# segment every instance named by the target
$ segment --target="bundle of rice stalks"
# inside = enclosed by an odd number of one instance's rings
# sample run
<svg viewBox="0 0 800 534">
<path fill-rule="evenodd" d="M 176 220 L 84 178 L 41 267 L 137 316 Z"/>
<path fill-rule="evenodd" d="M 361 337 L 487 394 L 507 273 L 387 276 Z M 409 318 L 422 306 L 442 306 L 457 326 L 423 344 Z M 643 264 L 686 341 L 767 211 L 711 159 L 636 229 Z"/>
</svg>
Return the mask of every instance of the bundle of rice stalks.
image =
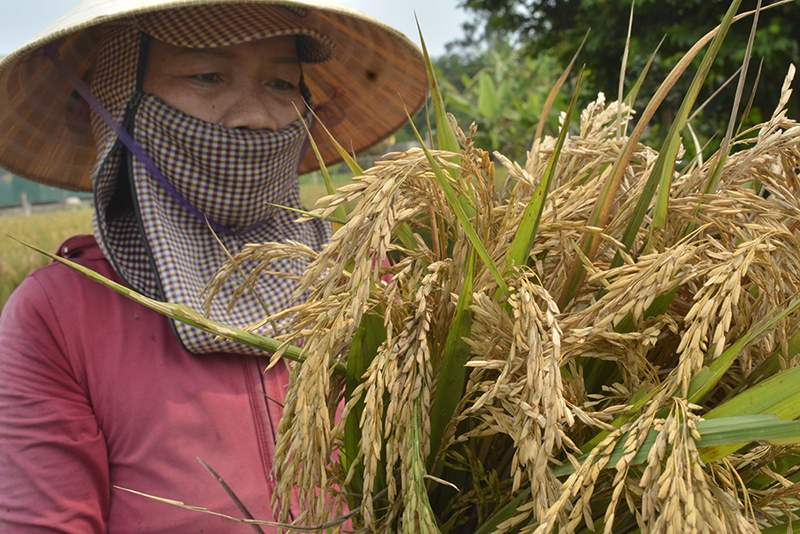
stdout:
<svg viewBox="0 0 800 534">
<path fill-rule="evenodd" d="M 432 85 L 440 138 L 439 150 L 417 149 L 390 155 L 366 171 L 350 162 L 356 176 L 310 215 L 336 221 L 332 242 L 319 253 L 292 243 L 251 244 L 224 268 L 210 288 L 253 261 L 261 264 L 250 276 L 257 277 L 274 260 L 288 256 L 311 260 L 296 289 L 306 302 L 263 320 L 287 326 L 275 340 L 216 326 L 185 309 L 149 302 L 165 314 L 229 337 L 297 360 L 281 421 L 275 461 L 279 500 L 298 492 L 304 512 L 298 525 L 326 525 L 346 507 L 355 532 L 457 533 L 554 532 L 787 532 L 798 510 L 800 493 L 800 367 L 800 231 L 800 125 L 784 113 L 794 70 L 790 69 L 779 104 L 767 123 L 725 139 L 719 152 L 705 161 L 683 162 L 680 136 L 695 98 L 689 93 L 663 146 L 657 150 L 638 142 L 660 99 L 657 94 L 633 129 L 630 105 L 600 97 L 580 113 L 578 132 L 568 135 L 575 102 L 563 117 L 561 137 L 537 139 L 523 165 L 498 156 L 510 178 L 498 185 L 491 156 L 471 141 L 475 132 L 447 124 L 434 81 Z M 720 27 L 703 41 L 709 49 L 691 91 L 700 86 L 739 3 L 734 4 Z M 353 200 L 358 204 L 346 217 L 339 208 Z M 665 92 L 685 63 L 665 80 Z"/>
<path fill-rule="evenodd" d="M 416 150 L 392 155 L 337 192 L 317 215 L 326 216 L 342 203 L 358 199 L 358 205 L 304 274 L 298 290 L 308 294 L 307 302 L 270 319 L 290 321 L 284 342 L 303 345 L 304 363 L 296 368 L 281 424 L 276 463 L 280 489 L 286 498 L 297 484 L 312 525 L 331 515 L 325 495 L 341 489 L 362 532 L 569 532 L 585 528 L 606 530 L 751 532 L 788 521 L 795 506 L 797 450 L 784 444 L 800 441 L 800 407 L 798 292 L 800 288 L 800 244 L 797 240 L 800 128 L 780 110 L 723 163 L 714 192 L 705 191 L 716 160 L 673 174 L 664 227 L 656 228 L 648 212 L 642 225 L 634 215 L 659 156 L 652 148 L 637 146 L 625 169 L 605 227 L 586 225 L 627 139 L 617 137 L 618 119 L 627 120 L 628 108 L 599 99 L 581 114 L 580 135 L 565 138 L 551 177 L 545 177 L 558 141 L 545 138 L 524 167 L 506 162 L 515 187 L 498 191 L 489 155 L 463 137 L 461 153 Z M 552 180 L 536 231 L 522 262 L 509 260 L 543 181 Z M 251 245 L 238 260 L 270 262 L 276 248 Z M 637 230 L 630 248 L 622 242 L 633 220 Z M 584 253 L 582 244 L 593 237 L 599 242 L 591 256 Z M 569 283 L 580 268 L 586 273 L 575 287 Z M 334 416 L 343 396 L 347 403 L 341 417 Z M 346 366 L 345 377 L 333 370 L 336 363 Z"/>
</svg>

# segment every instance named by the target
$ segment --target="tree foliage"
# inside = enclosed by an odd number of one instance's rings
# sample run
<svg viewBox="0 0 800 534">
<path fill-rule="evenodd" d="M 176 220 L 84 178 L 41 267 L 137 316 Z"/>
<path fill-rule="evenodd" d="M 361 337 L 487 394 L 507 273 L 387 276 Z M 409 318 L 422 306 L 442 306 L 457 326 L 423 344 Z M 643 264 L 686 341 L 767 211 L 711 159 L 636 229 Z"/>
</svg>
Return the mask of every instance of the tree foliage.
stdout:
<svg viewBox="0 0 800 534">
<path fill-rule="evenodd" d="M 529 56 L 534 57 L 544 53 L 553 54 L 566 65 L 587 32 L 589 36 L 579 58 L 579 63 L 585 63 L 588 93 L 594 95 L 598 90 L 615 95 L 618 86 L 631 8 L 631 0 L 462 0 L 461 5 L 474 13 L 475 17 L 466 26 L 468 38 L 461 44 L 473 44 L 487 37 L 521 43 Z M 630 51 L 626 73 L 626 89 L 631 86 L 654 52 L 659 50 L 639 96 L 645 102 L 686 50 L 719 22 L 729 5 L 729 0 L 641 0 L 635 3 Z M 750 68 L 745 102 L 752 89 L 759 63 L 764 62 L 748 123 L 758 122 L 769 112 L 780 94 L 782 81 L 790 63 L 800 63 L 800 2 L 796 1 L 761 12 L 753 50 L 754 65 Z M 741 66 L 753 19 L 747 18 L 732 26 L 701 97 L 701 103 Z M 703 135 L 708 138 L 724 127 L 731 113 L 735 88 L 734 82 L 704 108 Z M 684 76 L 663 106 L 658 122 L 669 125 L 692 76 Z M 745 0 L 739 12 L 754 9 L 757 0 Z M 800 104 L 796 98 L 789 105 L 789 114 L 798 115 Z"/>
<path fill-rule="evenodd" d="M 477 124 L 475 142 L 492 153 L 498 151 L 513 159 L 524 159 L 526 150 L 530 149 L 545 101 L 561 72 L 561 68 L 553 56 L 545 55 L 535 58 L 529 57 L 507 44 L 499 44 L 475 56 L 452 54 L 441 59 L 437 64 L 442 72 L 442 89 L 448 111 L 454 115 L 458 123 L 466 127 L 472 122 Z M 559 135 L 558 113 L 554 111 L 545 120 L 545 134 Z M 559 94 L 554 104 L 556 110 L 566 109 L 567 103 L 563 94 Z"/>
<path fill-rule="evenodd" d="M 449 52 L 434 60 L 434 67 L 448 113 L 453 115 L 457 123 L 467 131 L 472 122 L 478 127 L 474 140 L 491 154 L 497 151 L 514 160 L 525 159 L 526 153 L 531 147 L 546 99 L 562 73 L 563 67 L 555 56 L 546 54 L 531 58 L 518 46 L 499 41 L 479 46 L 449 46 Z M 396 141 L 403 142 L 415 139 L 414 126 L 419 132 L 436 131 L 436 123 L 433 106 L 412 118 L 414 127 L 410 124 L 396 134 Z M 557 136 L 560 130 L 559 113 L 567 108 L 566 94 L 570 92 L 566 88 L 556 96 L 543 130 L 546 135 Z"/>
</svg>

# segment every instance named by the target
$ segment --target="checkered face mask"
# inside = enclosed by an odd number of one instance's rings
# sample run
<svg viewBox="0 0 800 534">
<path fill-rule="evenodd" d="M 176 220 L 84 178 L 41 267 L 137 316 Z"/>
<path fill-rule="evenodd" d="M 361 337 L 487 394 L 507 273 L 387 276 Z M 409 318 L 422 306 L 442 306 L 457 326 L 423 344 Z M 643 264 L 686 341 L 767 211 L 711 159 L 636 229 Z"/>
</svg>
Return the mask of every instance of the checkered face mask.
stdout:
<svg viewBox="0 0 800 534">
<path fill-rule="evenodd" d="M 176 199 L 179 204 L 186 203 L 197 215 L 233 232 L 240 232 L 263 223 L 275 214 L 277 209 L 273 205 L 284 205 L 296 182 L 298 162 L 306 134 L 301 122 L 297 121 L 276 132 L 265 130 L 229 129 L 197 119 L 167 105 L 154 95 L 143 95 L 135 120 L 134 138 L 150 157 L 168 183 L 177 193 Z"/>
</svg>

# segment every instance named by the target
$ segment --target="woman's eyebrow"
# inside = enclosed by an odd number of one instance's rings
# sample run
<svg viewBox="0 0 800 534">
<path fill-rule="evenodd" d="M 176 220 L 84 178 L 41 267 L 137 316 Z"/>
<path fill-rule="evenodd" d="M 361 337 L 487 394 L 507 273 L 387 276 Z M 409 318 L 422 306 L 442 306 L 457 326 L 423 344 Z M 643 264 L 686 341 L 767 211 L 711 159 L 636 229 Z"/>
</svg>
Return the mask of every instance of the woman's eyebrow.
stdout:
<svg viewBox="0 0 800 534">
<path fill-rule="evenodd" d="M 182 47 L 173 55 L 176 57 L 196 56 L 195 57 L 209 56 L 226 60 L 232 60 L 236 58 L 236 54 L 231 53 L 223 48 L 186 48 Z M 298 65 L 300 63 L 296 56 L 285 55 L 285 56 L 269 57 L 271 63 L 279 64 Z"/>
<path fill-rule="evenodd" d="M 209 56 L 220 57 L 224 59 L 232 59 L 235 55 L 222 49 L 206 48 L 199 49 L 195 48 L 180 47 L 179 49 L 175 51 L 174 56 L 202 56 L 207 55 Z"/>
</svg>

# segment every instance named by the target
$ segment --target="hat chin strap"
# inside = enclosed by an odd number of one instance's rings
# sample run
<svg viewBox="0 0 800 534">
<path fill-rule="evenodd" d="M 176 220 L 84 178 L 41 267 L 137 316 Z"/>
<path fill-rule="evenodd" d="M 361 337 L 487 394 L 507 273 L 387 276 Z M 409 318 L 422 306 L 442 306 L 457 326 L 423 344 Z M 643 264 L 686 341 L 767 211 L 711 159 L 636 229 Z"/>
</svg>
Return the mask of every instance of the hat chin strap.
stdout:
<svg viewBox="0 0 800 534">
<path fill-rule="evenodd" d="M 218 224 L 208 218 L 202 213 L 188 203 L 172 185 L 168 182 L 152 159 L 132 137 L 122 125 L 115 121 L 102 104 L 92 93 L 86 84 L 75 72 L 60 59 L 58 49 L 58 40 L 43 46 L 43 53 L 52 63 L 55 69 L 76 92 L 84 99 L 93 110 L 115 134 L 132 155 L 144 165 L 147 170 L 158 182 L 185 210 L 210 227 L 213 232 L 231 236 L 238 236 L 256 228 L 264 223 L 258 223 L 242 230 L 236 231 Z"/>
</svg>

